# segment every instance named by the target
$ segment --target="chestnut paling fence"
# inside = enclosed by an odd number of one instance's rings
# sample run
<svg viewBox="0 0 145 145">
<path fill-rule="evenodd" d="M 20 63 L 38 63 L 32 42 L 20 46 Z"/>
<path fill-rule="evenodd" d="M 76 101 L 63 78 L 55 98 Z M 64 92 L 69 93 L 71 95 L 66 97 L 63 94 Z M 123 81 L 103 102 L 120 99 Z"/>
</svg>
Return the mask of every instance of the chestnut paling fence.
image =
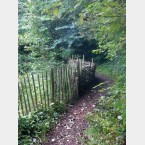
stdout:
<svg viewBox="0 0 145 145">
<path fill-rule="evenodd" d="M 47 71 L 42 73 L 36 74 L 28 74 L 22 77 L 19 77 L 18 88 L 18 112 L 19 116 L 28 115 L 30 111 L 31 112 L 38 110 L 40 108 L 45 108 L 49 107 L 52 103 L 61 103 L 68 104 L 79 96 L 79 93 L 93 81 L 94 81 L 95 74 L 95 70 L 96 66 L 94 62 L 93 64 L 93 58 L 91 62 L 84 61 L 84 56 L 83 59 L 70 59 L 67 65 L 65 65 L 61 67 L 52 67 Z"/>
</svg>

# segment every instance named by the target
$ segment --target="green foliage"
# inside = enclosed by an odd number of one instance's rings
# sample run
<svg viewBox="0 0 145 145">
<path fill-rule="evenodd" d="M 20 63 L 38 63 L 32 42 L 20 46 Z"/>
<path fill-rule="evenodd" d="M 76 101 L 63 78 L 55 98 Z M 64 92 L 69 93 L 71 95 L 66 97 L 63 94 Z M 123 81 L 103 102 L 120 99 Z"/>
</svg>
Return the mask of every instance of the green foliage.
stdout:
<svg viewBox="0 0 145 145">
<path fill-rule="evenodd" d="M 101 97 L 93 114 L 88 114 L 87 118 L 89 122 L 89 127 L 83 139 L 84 144 L 91 145 L 109 145 L 116 144 L 120 145 L 123 143 L 125 135 L 125 49 L 126 45 L 125 38 L 125 10 L 126 6 L 124 0 L 100 0 L 96 1 L 92 0 L 75 0 L 77 1 L 69 0 L 28 0 L 29 1 L 19 0 L 18 19 L 19 24 L 18 31 L 19 54 L 18 57 L 19 74 L 24 74 L 27 72 L 43 72 L 50 69 L 51 66 L 61 66 L 73 54 L 85 55 L 85 59 L 90 61 L 93 56 L 98 64 L 104 62 L 108 59 L 112 61 L 97 66 L 97 71 L 107 75 L 114 79 L 115 84 L 109 88 L 106 89 L 108 93 L 105 97 Z M 59 114 L 63 112 L 64 108 L 62 104 L 58 104 L 47 109 L 41 109 L 27 116 L 19 118 L 19 144 L 23 145 L 31 144 L 32 142 L 36 144 L 43 140 L 46 132 L 51 128 L 52 128 L 59 116 Z M 100 92 L 104 91 L 105 89 L 101 89 Z"/>
<path fill-rule="evenodd" d="M 85 7 L 79 15 L 80 15 L 80 20 L 79 18 L 78 24 L 79 28 L 83 30 L 82 31 L 81 34 L 89 37 L 86 37 L 90 39 L 94 39 L 98 40 L 99 44 L 99 49 L 94 50 L 93 53 L 101 54 L 102 53 L 107 52 L 107 54 L 106 58 L 112 60 L 117 56 L 121 55 L 119 54 L 120 50 L 123 51 L 124 51 L 126 42 L 125 35 L 125 26 L 126 28 L 125 18 L 126 8 L 125 1 L 121 0 L 121 1 L 114 0 L 116 1 L 108 0 L 102 0 L 100 1 L 95 1 Z"/>
<path fill-rule="evenodd" d="M 80 8 L 80 1 L 54 0 L 49 0 L 44 1 L 40 0 L 30 1 L 19 0 L 18 15 L 18 24 L 19 22 L 18 32 L 19 56 L 19 75 L 24 73 L 33 71 L 34 72 L 42 70 L 47 70 L 47 65 L 59 65 L 65 61 L 69 57 L 74 53 L 72 46 L 74 42 L 80 39 L 79 35 L 79 31 L 76 27 L 74 21 L 75 16 L 79 12 L 77 12 Z M 29 50 L 28 54 L 24 53 Z M 21 52 L 22 47 L 23 51 Z M 34 58 L 32 59 L 29 58 Z"/>
<path fill-rule="evenodd" d="M 120 52 L 120 56 L 116 57 L 114 60 L 104 63 L 100 65 L 99 64 L 96 71 L 101 74 L 103 74 L 107 76 L 108 76 L 115 81 L 118 81 L 118 78 L 122 77 L 121 78 L 123 79 L 121 80 L 125 82 L 126 76 L 125 78 L 126 64 L 125 54 L 124 53 L 126 52 L 121 53 L 123 52 Z"/>
<path fill-rule="evenodd" d="M 18 70 L 19 74 L 23 74 L 31 70 L 32 68 L 32 63 L 34 62 L 34 58 L 27 54 L 18 54 Z"/>
<path fill-rule="evenodd" d="M 103 96 L 101 96 L 97 103 L 93 113 L 89 113 L 86 117 L 87 121 L 89 122 L 89 126 L 85 132 L 83 137 L 82 140 L 83 143 L 89 145 L 117 145 L 121 145 L 124 143 L 126 134 L 126 91 L 125 86 L 126 88 L 125 81 L 125 64 L 124 53 L 122 53 L 122 54 L 118 59 L 114 59 L 114 60 L 107 63 L 105 63 L 97 67 L 97 72 L 108 76 L 114 80 L 114 85 L 111 86 L 105 89 L 103 88 L 99 90 L 99 92 L 103 92 L 107 90 L 107 94 Z M 105 83 L 101 83 L 98 85 L 94 87 L 96 87 L 100 86 Z"/>
<path fill-rule="evenodd" d="M 75 22 L 78 17 L 79 12 L 84 8 L 86 4 L 91 3 L 87 0 L 84 4 L 83 0 L 72 1 L 64 0 L 49 0 L 44 1 L 40 0 L 30 1 L 19 0 L 19 16 L 19 30 L 18 28 L 19 36 L 19 45 L 24 45 L 26 50 L 31 50 L 32 55 L 37 56 L 37 55 L 42 56 L 47 56 L 44 54 L 48 53 L 52 53 L 50 51 L 53 49 L 58 48 L 58 49 L 62 48 L 67 50 L 68 49 L 72 48 L 72 44 L 76 41 L 83 37 L 82 35 L 81 37 L 79 30 L 76 25 Z"/>
<path fill-rule="evenodd" d="M 40 144 L 40 142 L 44 142 L 45 140 L 45 136 L 48 131 L 55 125 L 60 116 L 60 114 L 64 112 L 65 108 L 64 104 L 62 104 L 56 103 L 56 104 L 46 109 L 47 108 L 42 108 L 37 111 L 36 111 L 33 113 L 31 113 L 27 116 L 25 116 L 19 117 L 18 122 L 18 144 L 21 145 L 30 145 L 31 143 Z"/>
<path fill-rule="evenodd" d="M 88 40 L 91 35 L 83 35 L 83 27 L 85 27 L 84 22 L 79 28 L 77 22 L 79 18 L 79 14 L 83 10 L 93 2 L 92 0 L 78 0 L 74 1 L 62 0 L 49 0 L 44 1 L 40 0 L 30 1 L 19 0 L 19 7 L 18 20 L 19 24 L 18 31 L 19 35 L 18 37 L 19 47 L 23 46 L 25 51 L 31 52 L 26 56 L 30 55 L 30 57 L 34 58 L 34 61 L 29 61 L 28 66 L 26 62 L 22 60 L 20 56 L 19 63 L 19 71 L 21 74 L 27 71 L 32 71 L 43 70 L 47 61 L 51 64 L 57 65 L 58 62 L 63 62 L 69 57 L 73 54 L 79 54 L 80 56 L 85 55 L 86 60 L 91 60 L 92 57 L 96 58 L 95 60 L 99 62 L 105 61 L 106 52 L 99 55 L 92 54 L 92 50 L 98 50 L 98 45 L 95 44 L 99 42 L 96 42 L 93 37 L 92 40 Z M 43 61 L 44 59 L 44 65 L 42 61 Z M 26 53 L 22 53 L 22 55 L 24 54 Z M 89 31 L 84 30 L 87 32 Z"/>
<path fill-rule="evenodd" d="M 101 96 L 96 106 L 96 108 L 93 113 L 88 113 L 87 118 L 89 125 L 88 129 L 85 132 L 85 134 L 83 138 L 83 143 L 89 145 L 115 145 L 121 145 L 123 144 L 125 140 L 126 126 L 126 113 L 125 100 L 126 102 L 125 95 L 125 86 L 122 86 L 122 84 L 116 83 L 112 86 L 109 89 L 108 97 L 104 96 Z"/>
<path fill-rule="evenodd" d="M 47 51 L 54 48 L 60 47 L 60 45 L 66 47 L 64 48 L 70 47 L 73 42 L 76 38 L 76 33 L 77 35 L 76 29 L 73 24 L 72 21 L 72 17 L 68 17 L 68 15 L 75 15 L 71 13 L 78 7 L 72 8 L 77 4 L 79 3 L 71 1 L 69 1 L 71 2 L 58 0 L 54 1 L 53 0 L 47 1 L 36 0 L 34 1 L 26 1 L 20 0 L 19 3 L 19 45 L 27 45 L 24 47 L 28 49 L 33 51 L 31 52 L 35 54 L 34 55 L 40 54 L 42 55 Z"/>
<path fill-rule="evenodd" d="M 40 57 L 35 57 L 30 54 L 20 53 L 18 55 L 18 65 L 19 75 L 24 75 L 26 73 L 41 73 L 47 71 L 49 71 L 51 66 L 57 66 L 55 67 L 59 66 L 59 67 L 63 65 L 63 64 L 67 62 L 68 58 L 70 58 L 74 52 L 74 50 L 70 49 L 64 50 L 66 49 L 60 48 L 62 49 L 54 49 L 44 54 L 43 57 L 41 56 L 42 57 L 38 56 Z"/>
</svg>

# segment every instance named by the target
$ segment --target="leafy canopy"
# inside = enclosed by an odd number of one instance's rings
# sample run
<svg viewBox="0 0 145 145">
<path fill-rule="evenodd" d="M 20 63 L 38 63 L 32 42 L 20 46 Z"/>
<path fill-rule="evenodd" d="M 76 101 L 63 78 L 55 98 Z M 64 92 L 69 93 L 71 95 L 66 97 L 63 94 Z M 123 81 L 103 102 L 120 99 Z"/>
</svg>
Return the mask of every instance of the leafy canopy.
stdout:
<svg viewBox="0 0 145 145">
<path fill-rule="evenodd" d="M 95 53 L 99 54 L 105 52 L 107 52 L 107 58 L 112 60 L 113 59 L 119 55 L 120 50 L 124 49 L 123 52 L 125 49 L 125 43 L 126 45 L 125 39 L 126 25 L 125 20 L 126 14 L 125 16 L 126 10 L 126 5 L 124 0 L 119 0 L 121 1 L 115 0 L 98 0 L 93 2 L 90 4 L 88 4 L 86 8 L 82 10 L 82 12 L 80 14 L 80 18 L 78 22 L 79 27 L 82 29 L 82 35 L 87 35 L 89 39 L 93 39 L 94 38 L 98 40 L 100 49 L 94 50 L 93 53 Z"/>
</svg>

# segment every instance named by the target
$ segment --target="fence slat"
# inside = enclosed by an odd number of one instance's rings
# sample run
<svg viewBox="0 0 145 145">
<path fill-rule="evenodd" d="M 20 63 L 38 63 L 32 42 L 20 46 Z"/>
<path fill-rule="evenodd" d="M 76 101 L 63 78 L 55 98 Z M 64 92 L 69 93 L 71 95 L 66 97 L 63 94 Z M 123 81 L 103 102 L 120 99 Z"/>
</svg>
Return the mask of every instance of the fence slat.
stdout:
<svg viewBox="0 0 145 145">
<path fill-rule="evenodd" d="M 49 106 L 49 98 L 48 85 L 48 74 L 46 70 L 46 94 L 48 106 Z"/>
<path fill-rule="evenodd" d="M 61 98 L 60 100 L 61 92 L 61 80 L 59 74 L 60 76 L 60 67 L 57 72 L 58 84 L 58 100 L 60 104 Z"/>
<path fill-rule="evenodd" d="M 68 69 L 66 64 L 66 78 L 65 76 L 66 80 L 66 99 L 68 103 L 69 101 L 69 87 L 68 74 Z"/>
<path fill-rule="evenodd" d="M 26 102 L 24 90 L 22 80 L 20 80 L 21 84 L 22 93 L 24 101 L 25 108 L 26 114 L 28 114 L 27 103 Z"/>
<path fill-rule="evenodd" d="M 29 77 L 27 73 L 27 78 L 29 86 L 30 94 L 33 107 L 33 110 L 36 110 L 34 101 L 32 93 L 32 90 Z"/>
<path fill-rule="evenodd" d="M 71 73 L 70 77 L 71 81 L 70 79 L 71 83 L 71 99 L 74 97 L 73 88 L 74 75 L 73 70 L 73 66 L 71 66 L 71 68 L 70 73 Z"/>
<path fill-rule="evenodd" d="M 62 73 L 62 66 L 60 69 L 60 85 L 61 83 L 60 87 L 61 99 L 63 103 L 63 86 Z"/>
<path fill-rule="evenodd" d="M 35 83 L 34 76 L 35 75 L 31 74 L 32 76 L 33 84 L 35 96 L 36 107 L 38 110 L 38 104 L 37 95 Z"/>
<path fill-rule="evenodd" d="M 71 67 L 67 66 L 67 71 L 68 71 L 67 75 L 68 85 L 68 98 L 70 101 L 71 98 L 71 94 L 72 96 L 71 91 L 71 86 L 70 73 L 70 68 Z"/>
<path fill-rule="evenodd" d="M 21 94 L 19 82 L 18 81 L 18 85 L 19 97 L 21 106 L 22 114 L 23 116 L 24 114 L 24 109 L 22 99 L 22 94 Z"/>
<path fill-rule="evenodd" d="M 26 92 L 27 100 L 28 102 L 29 112 L 31 112 L 30 100 L 29 99 L 27 88 L 26 81 L 25 77 L 22 79 L 24 79 L 24 83 Z"/>
<path fill-rule="evenodd" d="M 55 102 L 54 93 L 54 70 L 55 69 L 51 68 L 51 96 L 52 102 Z"/>
<path fill-rule="evenodd" d="M 58 100 L 57 87 L 58 87 L 57 82 L 57 70 L 58 69 L 54 68 L 54 91 L 55 101 L 59 101 Z"/>
<path fill-rule="evenodd" d="M 46 98 L 44 85 L 44 81 L 43 72 L 42 75 L 42 81 L 43 91 L 43 95 L 45 106 L 46 109 Z"/>
<path fill-rule="evenodd" d="M 77 94 L 77 90 L 76 86 L 77 88 L 76 84 L 79 83 L 79 79 L 78 79 L 80 75 L 79 74 L 79 64 L 78 62 L 77 67 L 75 70 L 75 76 L 76 74 L 75 78 L 73 86 L 74 84 L 74 98 L 76 99 L 78 95 Z"/>
<path fill-rule="evenodd" d="M 41 91 L 41 87 L 39 73 L 37 77 L 38 77 L 38 79 L 39 91 L 41 104 L 41 105 L 43 109 L 43 104 Z"/>
<path fill-rule="evenodd" d="M 72 82 L 72 92 L 73 96 L 72 96 L 74 99 L 75 95 L 75 90 L 74 92 L 75 88 L 74 84 L 75 80 L 76 76 L 77 78 L 76 70 L 76 66 L 72 68 L 73 75 L 72 73 L 73 76 L 72 79 L 73 77 Z"/>
<path fill-rule="evenodd" d="M 66 104 L 67 101 L 67 88 L 66 75 L 66 66 L 64 66 L 63 69 L 63 81 L 64 85 L 63 83 L 64 89 L 64 100 Z"/>
</svg>

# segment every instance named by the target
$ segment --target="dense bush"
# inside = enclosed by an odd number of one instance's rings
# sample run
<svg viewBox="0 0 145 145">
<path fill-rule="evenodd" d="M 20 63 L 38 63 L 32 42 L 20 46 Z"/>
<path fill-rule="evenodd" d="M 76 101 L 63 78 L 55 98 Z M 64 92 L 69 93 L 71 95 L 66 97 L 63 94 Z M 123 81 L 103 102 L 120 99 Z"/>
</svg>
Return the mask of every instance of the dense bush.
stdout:
<svg viewBox="0 0 145 145">
<path fill-rule="evenodd" d="M 37 111 L 36 111 L 33 113 L 31 113 L 27 116 L 25 116 L 19 117 L 18 122 L 18 144 L 21 145 L 31 145 L 29 144 L 33 143 L 37 144 L 36 143 L 40 144 L 40 142 L 44 142 L 45 141 L 45 137 L 46 133 L 47 132 L 53 127 L 59 118 L 61 113 L 63 113 L 65 109 L 64 104 L 60 104 L 56 103 L 56 104 L 46 109 L 47 108 L 42 108 Z"/>
<path fill-rule="evenodd" d="M 33 64 L 34 60 L 30 55 L 23 54 L 22 56 L 22 54 L 18 54 L 18 70 L 19 74 L 23 74 L 29 71 L 31 71 L 32 67 L 32 62 Z"/>
</svg>

